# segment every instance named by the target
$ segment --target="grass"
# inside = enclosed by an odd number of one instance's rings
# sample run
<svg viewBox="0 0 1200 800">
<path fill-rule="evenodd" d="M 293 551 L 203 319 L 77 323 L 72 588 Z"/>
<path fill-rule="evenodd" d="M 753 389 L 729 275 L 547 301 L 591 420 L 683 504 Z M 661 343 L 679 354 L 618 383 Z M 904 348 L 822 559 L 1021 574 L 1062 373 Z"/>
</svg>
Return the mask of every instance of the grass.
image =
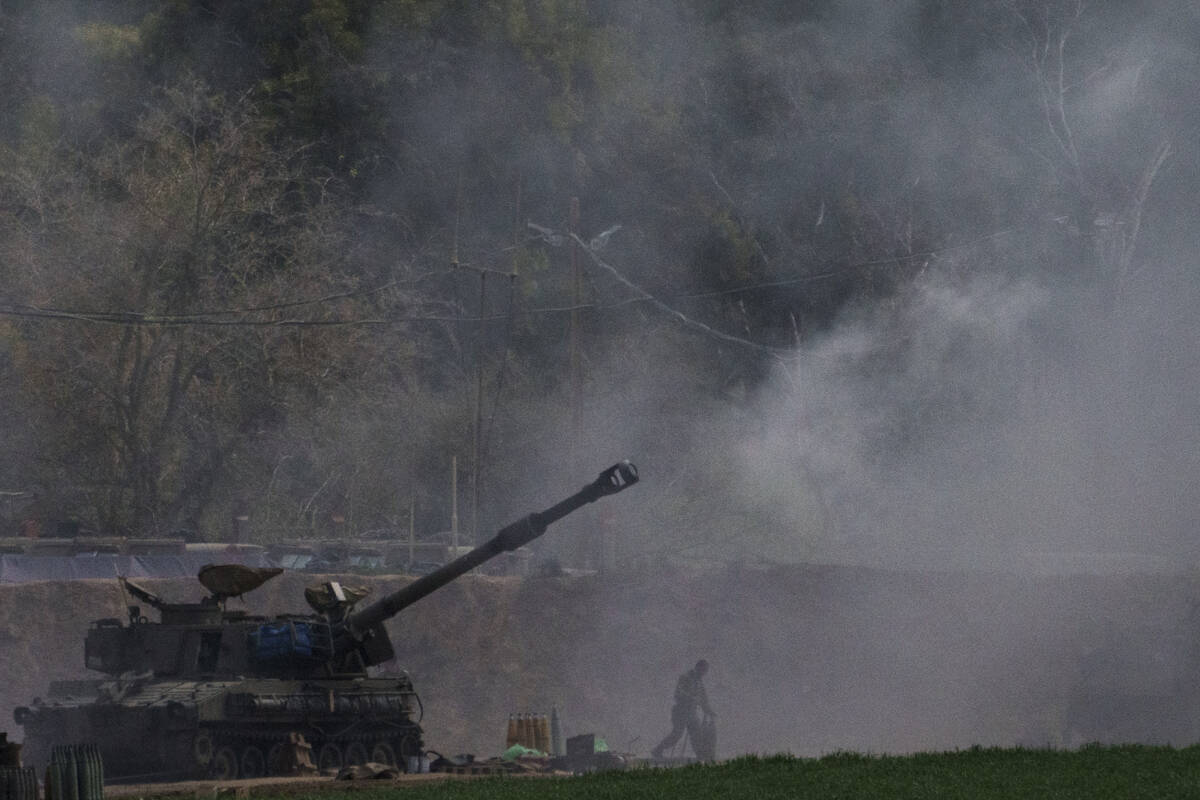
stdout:
<svg viewBox="0 0 1200 800">
<path fill-rule="evenodd" d="M 639 769 L 558 779 L 528 780 L 503 777 L 372 788 L 357 785 L 353 791 L 334 789 L 311 795 L 290 795 L 288 800 L 466 800 L 536 800 L 556 798 L 583 800 L 685 798 L 787 798 L 791 800 L 854 798 L 885 798 L 897 800 L 922 798 L 986 800 L 990 798 L 1048 798 L 1073 800 L 1200 798 L 1200 747 L 1179 748 L 1134 746 L 1114 747 L 1088 746 L 1077 751 L 975 748 L 963 751 L 905 756 L 874 756 L 844 753 L 813 759 L 787 756 L 743 757 L 718 765 L 698 765 L 675 769 Z"/>
</svg>

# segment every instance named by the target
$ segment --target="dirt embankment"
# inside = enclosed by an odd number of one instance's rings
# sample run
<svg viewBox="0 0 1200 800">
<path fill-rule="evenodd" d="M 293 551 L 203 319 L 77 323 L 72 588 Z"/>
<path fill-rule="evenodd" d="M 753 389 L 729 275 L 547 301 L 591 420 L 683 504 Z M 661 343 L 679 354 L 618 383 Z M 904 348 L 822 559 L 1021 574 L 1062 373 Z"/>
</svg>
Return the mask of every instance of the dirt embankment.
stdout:
<svg viewBox="0 0 1200 800">
<path fill-rule="evenodd" d="M 1138 650 L 1128 655 L 1174 675 L 1188 668 L 1170 642 L 1184 629 L 1195 593 L 1193 581 L 1181 577 L 1037 578 L 974 574 L 889 572 L 859 568 L 797 566 L 692 572 L 667 567 L 626 575 L 522 580 L 468 576 L 418 603 L 390 623 L 398 665 L 408 669 L 424 702 L 427 745 L 444 753 L 494 754 L 501 750 L 508 713 L 560 709 L 566 733 L 597 732 L 615 749 L 646 753 L 667 730 L 675 677 L 702 656 L 712 662 L 707 688 L 719 720 L 719 755 L 787 751 L 808 755 L 842 749 L 897 752 L 961 747 L 973 744 L 1059 743 L 1067 725 L 1066 710 L 1091 654 L 1126 638 Z M 86 677 L 81 644 L 90 619 L 125 616 L 125 600 L 114 580 L 0 586 L 0 729 L 21 740 L 10 710 L 44 693 L 50 680 Z M 245 598 L 245 607 L 257 613 L 303 612 L 302 589 L 313 577 L 285 574 Z M 190 581 L 145 581 L 147 586 L 172 602 L 197 599 L 203 590 Z M 345 584 L 374 586 L 374 596 L 405 579 L 348 577 Z M 1145 631 L 1161 631 L 1162 652 L 1146 652 L 1146 638 Z"/>
</svg>

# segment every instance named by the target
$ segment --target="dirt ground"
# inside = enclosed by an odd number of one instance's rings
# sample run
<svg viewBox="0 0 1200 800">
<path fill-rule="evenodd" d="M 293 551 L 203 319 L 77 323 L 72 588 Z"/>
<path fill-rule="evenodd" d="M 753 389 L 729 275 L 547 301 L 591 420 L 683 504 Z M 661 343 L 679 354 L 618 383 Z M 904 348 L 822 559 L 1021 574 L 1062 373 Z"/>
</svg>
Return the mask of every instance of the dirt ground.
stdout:
<svg viewBox="0 0 1200 800">
<path fill-rule="evenodd" d="M 384 787 L 401 787 L 448 781 L 472 780 L 482 776 L 439 774 L 407 774 L 396 778 L 374 780 L 341 781 L 330 778 L 299 778 L 281 777 L 219 782 L 207 781 L 193 781 L 173 783 L 109 785 L 104 788 L 106 798 L 182 798 L 222 797 L 239 798 L 261 796 L 288 796 L 309 795 L 325 791 L 350 792 L 358 790 L 372 790 Z M 552 775 L 542 776 L 535 774 L 513 774 L 510 778 L 556 777 Z"/>
<path fill-rule="evenodd" d="M 1067 710 L 1085 675 L 1088 658 L 1116 639 L 1145 642 L 1145 630 L 1162 639 L 1162 653 L 1138 643 L 1134 656 L 1173 676 L 1187 665 L 1174 663 L 1170 644 L 1187 623 L 1196 593 L 1195 580 L 1182 576 L 1037 578 L 999 574 L 902 572 L 816 565 L 684 569 L 665 564 L 631 573 L 565 578 L 503 578 L 468 576 L 414 605 L 389 624 L 400 667 L 409 670 L 423 702 L 427 747 L 446 755 L 473 753 L 485 758 L 501 752 L 509 713 L 559 710 L 566 736 L 594 731 L 615 751 L 645 754 L 666 732 L 676 676 L 702 656 L 713 664 L 706 683 L 718 723 L 718 756 L 786 751 L 805 756 L 847 749 L 878 752 L 951 749 L 973 745 L 1060 744 L 1068 734 Z M 21 740 L 11 709 L 45 692 L 50 680 L 86 677 L 81 642 L 91 619 L 125 616 L 125 601 L 116 581 L 0 585 L 0 729 Z M 302 591 L 315 577 L 286 573 L 236 603 L 258 613 L 305 612 Z M 196 600 L 204 592 L 195 581 L 144 581 L 169 601 Z M 341 576 L 345 584 L 371 586 L 374 598 L 406 578 Z"/>
</svg>

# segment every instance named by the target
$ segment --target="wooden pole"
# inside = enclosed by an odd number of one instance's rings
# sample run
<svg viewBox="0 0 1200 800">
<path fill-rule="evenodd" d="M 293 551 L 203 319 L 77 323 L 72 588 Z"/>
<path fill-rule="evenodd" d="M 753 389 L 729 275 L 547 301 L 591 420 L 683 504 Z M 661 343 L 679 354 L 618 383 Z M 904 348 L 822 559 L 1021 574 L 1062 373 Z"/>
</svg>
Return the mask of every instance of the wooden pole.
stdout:
<svg viewBox="0 0 1200 800">
<path fill-rule="evenodd" d="M 458 536 L 458 528 L 459 522 L 458 518 L 457 495 L 457 455 L 452 456 L 451 487 L 451 544 L 454 554 L 453 558 L 457 558 Z"/>
<path fill-rule="evenodd" d="M 415 560 L 415 498 L 410 498 L 409 529 L 408 533 L 409 547 L 409 557 L 408 561 L 410 569 Z"/>
<path fill-rule="evenodd" d="M 582 277 L 576 241 L 580 219 L 580 206 L 578 197 L 571 197 L 569 209 L 569 231 L 571 238 L 569 245 L 569 258 L 572 280 L 572 308 L 570 314 L 569 347 L 569 382 L 571 418 L 571 462 L 576 475 L 581 471 L 582 387 L 580 306 L 582 302 Z M 585 538 L 577 537 L 576 561 L 578 566 L 587 567 Z"/>
<path fill-rule="evenodd" d="M 572 432 L 572 461 L 578 473 L 580 464 L 581 410 L 582 388 L 580 349 L 580 305 L 582 301 L 582 279 L 575 237 L 578 231 L 580 212 L 578 197 L 572 197 L 570 203 L 570 213 L 569 230 L 572 236 L 570 244 L 570 265 L 572 276 L 572 308 L 570 317 L 569 356 Z"/>
<path fill-rule="evenodd" d="M 484 316 L 486 293 L 486 285 L 487 271 L 480 271 L 480 288 L 478 309 L 479 319 L 477 331 L 475 389 L 474 394 L 474 411 L 472 445 L 472 460 L 470 514 L 470 536 L 472 545 L 478 545 L 478 506 L 479 484 L 481 467 L 480 460 L 480 448 L 482 420 L 483 364 Z"/>
</svg>

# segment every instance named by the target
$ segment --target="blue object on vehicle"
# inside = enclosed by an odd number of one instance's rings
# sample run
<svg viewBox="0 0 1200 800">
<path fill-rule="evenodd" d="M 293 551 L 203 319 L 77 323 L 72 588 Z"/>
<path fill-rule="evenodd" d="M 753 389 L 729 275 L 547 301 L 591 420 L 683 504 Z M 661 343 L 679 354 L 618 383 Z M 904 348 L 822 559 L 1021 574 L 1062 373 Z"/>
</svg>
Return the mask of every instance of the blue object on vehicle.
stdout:
<svg viewBox="0 0 1200 800">
<path fill-rule="evenodd" d="M 297 657 L 309 657 L 313 655 L 313 636 L 309 623 L 290 620 L 263 624 L 251 635 L 254 655 L 258 661 L 273 661 Z"/>
</svg>

